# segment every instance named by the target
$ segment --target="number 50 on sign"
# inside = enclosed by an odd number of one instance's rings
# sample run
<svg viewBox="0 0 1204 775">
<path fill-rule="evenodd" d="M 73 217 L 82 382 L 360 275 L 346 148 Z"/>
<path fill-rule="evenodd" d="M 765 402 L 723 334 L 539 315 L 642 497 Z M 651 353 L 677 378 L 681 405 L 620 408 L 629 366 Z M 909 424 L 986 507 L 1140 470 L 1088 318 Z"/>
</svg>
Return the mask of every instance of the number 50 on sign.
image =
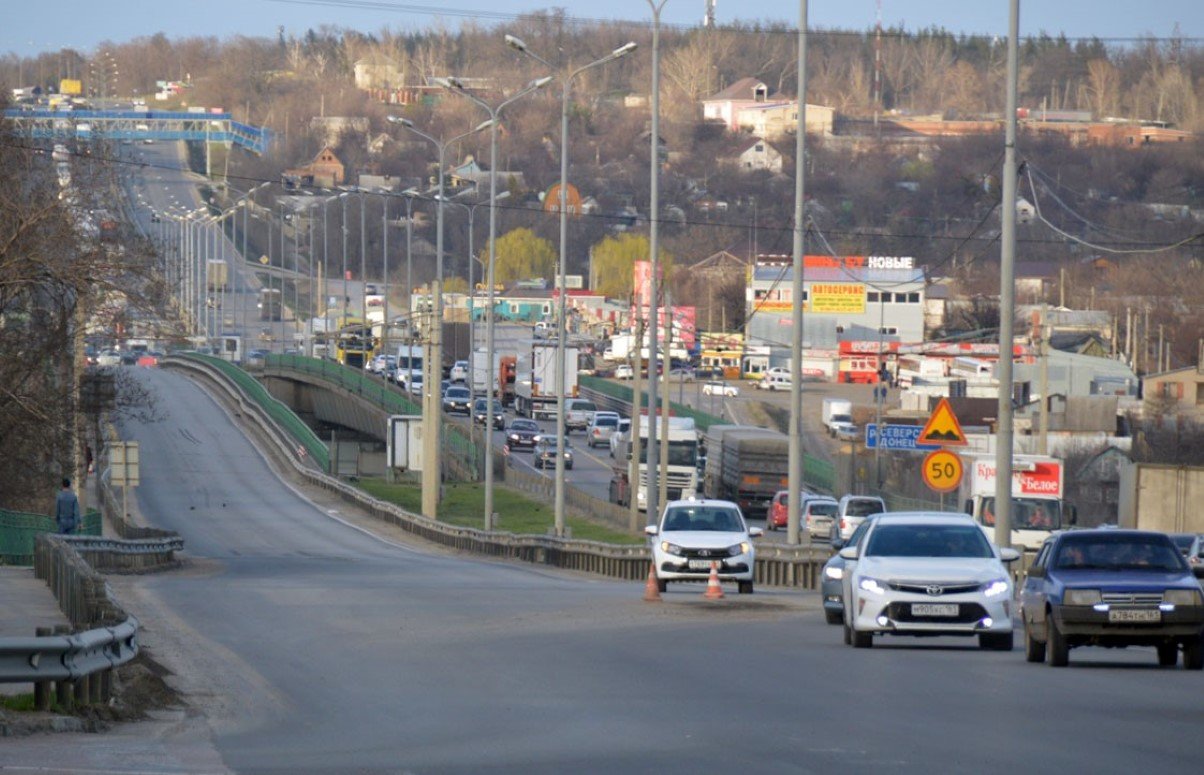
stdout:
<svg viewBox="0 0 1204 775">
<path fill-rule="evenodd" d="M 923 463 L 922 475 L 925 483 L 930 489 L 940 493 L 946 493 L 957 489 L 963 474 L 963 467 L 959 456 L 947 450 L 937 450 L 926 456 Z"/>
</svg>

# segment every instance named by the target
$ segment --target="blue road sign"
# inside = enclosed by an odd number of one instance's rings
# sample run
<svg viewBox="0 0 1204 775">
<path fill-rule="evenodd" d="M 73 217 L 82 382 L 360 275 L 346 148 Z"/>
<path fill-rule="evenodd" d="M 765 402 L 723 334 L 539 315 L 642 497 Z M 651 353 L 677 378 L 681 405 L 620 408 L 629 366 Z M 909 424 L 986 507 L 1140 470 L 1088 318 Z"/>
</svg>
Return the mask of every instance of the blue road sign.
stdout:
<svg viewBox="0 0 1204 775">
<path fill-rule="evenodd" d="M 878 425 L 871 423 L 866 425 L 866 448 L 880 448 L 884 450 L 911 451 L 927 451 L 939 449 L 940 445 L 924 444 L 919 444 L 918 439 L 924 427 L 919 425 L 896 425 L 886 424 L 882 426 L 880 434 Z"/>
</svg>

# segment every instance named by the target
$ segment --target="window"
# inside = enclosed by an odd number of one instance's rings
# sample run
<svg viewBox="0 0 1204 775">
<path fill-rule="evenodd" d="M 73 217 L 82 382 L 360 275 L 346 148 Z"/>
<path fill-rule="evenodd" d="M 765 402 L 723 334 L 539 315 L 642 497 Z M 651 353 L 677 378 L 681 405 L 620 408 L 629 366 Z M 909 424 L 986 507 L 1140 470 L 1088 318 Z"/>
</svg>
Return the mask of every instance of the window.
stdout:
<svg viewBox="0 0 1204 775">
<path fill-rule="evenodd" d="M 917 292 L 912 292 L 907 294 L 907 303 L 920 303 L 920 294 Z"/>
<path fill-rule="evenodd" d="M 845 332 L 844 331 L 844 326 L 842 325 L 837 325 L 836 328 L 836 333 L 840 334 Z"/>
<path fill-rule="evenodd" d="M 875 291 L 867 292 L 867 303 L 876 303 L 880 301 L 880 296 L 879 292 Z"/>
<path fill-rule="evenodd" d="M 764 151 L 764 146 L 761 144 L 756 144 L 754 147 L 754 152 L 759 153 L 763 153 Z"/>
<path fill-rule="evenodd" d="M 887 335 L 898 335 L 898 328 L 894 326 L 885 326 L 879 328 L 879 333 Z"/>
</svg>

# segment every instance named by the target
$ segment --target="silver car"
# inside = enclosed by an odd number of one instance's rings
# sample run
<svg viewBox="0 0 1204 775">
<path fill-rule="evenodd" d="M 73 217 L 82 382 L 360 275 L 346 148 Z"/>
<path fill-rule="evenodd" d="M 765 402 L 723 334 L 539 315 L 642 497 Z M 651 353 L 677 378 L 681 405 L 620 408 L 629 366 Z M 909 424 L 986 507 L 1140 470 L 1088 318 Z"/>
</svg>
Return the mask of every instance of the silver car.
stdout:
<svg viewBox="0 0 1204 775">
<path fill-rule="evenodd" d="M 621 418 L 617 412 L 603 411 L 596 411 L 593 420 L 586 432 L 588 446 L 592 448 L 604 445 L 608 445 L 613 434 L 618 430 Z"/>
</svg>

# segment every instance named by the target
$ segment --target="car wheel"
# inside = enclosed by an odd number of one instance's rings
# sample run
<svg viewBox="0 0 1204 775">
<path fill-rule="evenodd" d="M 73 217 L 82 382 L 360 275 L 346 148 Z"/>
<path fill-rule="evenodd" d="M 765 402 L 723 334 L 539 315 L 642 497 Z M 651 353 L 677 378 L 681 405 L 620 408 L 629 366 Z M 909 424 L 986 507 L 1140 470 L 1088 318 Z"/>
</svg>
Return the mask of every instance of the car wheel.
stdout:
<svg viewBox="0 0 1204 775">
<path fill-rule="evenodd" d="M 774 519 L 771 517 L 767 517 L 766 522 L 766 530 L 772 532 L 776 531 L 776 527 Z"/>
<path fill-rule="evenodd" d="M 861 632 L 851 627 L 849 629 L 850 633 L 851 645 L 855 648 L 863 649 L 872 647 L 873 643 L 873 635 L 869 632 Z"/>
<path fill-rule="evenodd" d="M 1002 633 L 982 633 L 978 636 L 980 649 L 985 650 L 1010 652 L 1014 646 L 1014 633 L 1010 631 Z"/>
<path fill-rule="evenodd" d="M 1159 667 L 1173 667 L 1177 665 L 1178 659 L 1178 643 L 1165 643 L 1157 645 L 1157 656 Z"/>
<path fill-rule="evenodd" d="M 852 645 L 852 631 L 846 620 L 842 628 L 843 632 L 843 641 L 845 645 Z M 842 615 L 842 620 L 844 618 Z"/>
<path fill-rule="evenodd" d="M 1204 670 L 1204 635 L 1200 635 L 1183 642 L 1183 664 L 1185 669 L 1195 671 Z"/>
<path fill-rule="evenodd" d="M 843 613 L 839 611 L 835 611 L 824 609 L 826 624 L 833 625 L 842 625 L 844 620 L 843 617 Z"/>
<path fill-rule="evenodd" d="M 1032 636 L 1028 622 L 1024 621 L 1025 655 L 1026 661 L 1033 663 L 1040 663 L 1045 661 L 1046 649 L 1046 644 L 1035 640 Z"/>
<path fill-rule="evenodd" d="M 738 581 L 738 594 L 754 594 L 754 585 L 753 581 Z"/>
<path fill-rule="evenodd" d="M 657 588 L 660 593 L 665 593 L 667 590 L 667 580 L 658 577 L 656 580 Z"/>
<path fill-rule="evenodd" d="M 1052 616 L 1047 616 L 1048 639 L 1046 643 L 1050 667 L 1066 667 L 1069 662 L 1069 647 L 1064 636 L 1059 630 Z"/>
</svg>

